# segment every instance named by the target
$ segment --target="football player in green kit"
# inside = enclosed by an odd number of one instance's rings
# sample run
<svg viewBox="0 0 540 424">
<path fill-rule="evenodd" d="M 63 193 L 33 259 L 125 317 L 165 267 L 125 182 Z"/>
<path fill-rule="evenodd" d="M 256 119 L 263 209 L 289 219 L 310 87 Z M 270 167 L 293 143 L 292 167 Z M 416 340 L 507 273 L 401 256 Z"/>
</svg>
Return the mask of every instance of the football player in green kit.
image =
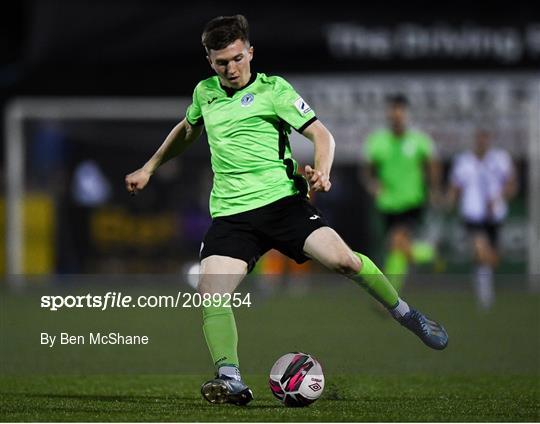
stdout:
<svg viewBox="0 0 540 424">
<path fill-rule="evenodd" d="M 365 179 L 368 191 L 375 197 L 375 203 L 384 220 L 385 230 L 388 235 L 389 250 L 383 270 L 398 293 L 403 285 L 410 263 L 423 263 L 433 261 L 435 254 L 434 247 L 424 241 L 413 240 L 414 229 L 420 222 L 429 196 L 435 204 L 439 193 L 440 177 L 440 167 L 435 159 L 433 142 L 427 134 L 407 126 L 407 113 L 408 101 L 405 96 L 398 94 L 387 97 L 387 110 L 388 128 L 382 128 L 369 133 L 364 146 L 364 151 L 368 164 L 365 168 Z"/>
<path fill-rule="evenodd" d="M 192 101 L 183 120 L 175 126 L 157 151 L 142 168 L 125 177 L 126 189 L 133 194 L 144 188 L 158 167 L 187 148 L 206 129 L 214 178 L 210 199 L 210 212 L 213 220 L 201 246 L 198 290 L 201 294 L 232 293 L 261 256 L 272 247 L 300 263 L 313 259 L 355 281 L 386 307 L 396 320 L 419 336 L 425 344 L 435 349 L 444 349 L 449 341 L 444 328 L 407 305 L 372 261 L 362 254 L 352 251 L 336 232 L 329 227 L 323 216 L 307 199 L 308 190 L 327 192 L 331 189 L 330 174 L 334 153 L 334 139 L 308 105 L 282 77 L 250 72 L 254 50 L 249 41 L 248 22 L 242 15 L 213 18 L 204 28 L 202 39 L 210 66 L 217 75 L 201 81 L 195 88 Z M 211 306 L 203 308 L 203 330 L 217 373 L 216 377 L 202 385 L 201 394 L 211 403 L 247 404 L 253 397 L 251 390 L 241 379 L 237 349 L 238 337 L 234 316 L 230 307 Z M 305 168 L 309 183 L 298 173 L 297 164 L 292 157 L 288 136 L 293 128 L 314 143 L 314 165 Z"/>
</svg>

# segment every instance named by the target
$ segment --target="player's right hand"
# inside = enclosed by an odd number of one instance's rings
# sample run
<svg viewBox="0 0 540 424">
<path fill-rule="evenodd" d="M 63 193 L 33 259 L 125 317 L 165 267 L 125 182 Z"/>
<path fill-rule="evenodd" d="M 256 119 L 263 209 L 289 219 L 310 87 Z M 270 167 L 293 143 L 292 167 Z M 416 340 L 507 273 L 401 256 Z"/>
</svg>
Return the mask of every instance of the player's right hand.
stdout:
<svg viewBox="0 0 540 424">
<path fill-rule="evenodd" d="M 125 176 L 125 182 L 127 191 L 132 195 L 136 195 L 138 191 L 144 189 L 148 182 L 151 176 L 150 172 L 143 168 L 137 170 Z"/>
</svg>

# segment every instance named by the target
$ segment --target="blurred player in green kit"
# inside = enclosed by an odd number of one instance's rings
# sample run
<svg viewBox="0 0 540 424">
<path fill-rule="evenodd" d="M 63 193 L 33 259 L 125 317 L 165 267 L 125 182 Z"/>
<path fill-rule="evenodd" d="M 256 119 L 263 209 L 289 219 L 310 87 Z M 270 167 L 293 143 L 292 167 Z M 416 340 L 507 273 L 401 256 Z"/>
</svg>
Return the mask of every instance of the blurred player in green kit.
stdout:
<svg viewBox="0 0 540 424">
<path fill-rule="evenodd" d="M 179 154 L 199 138 L 204 128 L 207 134 L 214 177 L 210 200 L 212 223 L 201 244 L 198 290 L 201 294 L 228 294 L 233 292 L 261 256 L 273 248 L 300 263 L 313 259 L 330 269 L 348 277 L 366 289 L 402 325 L 414 333 L 429 347 L 440 350 L 447 346 L 448 336 L 444 328 L 407 304 L 369 258 L 352 250 L 328 224 L 322 213 L 309 202 L 307 195 L 309 191 L 327 192 L 331 189 L 330 176 L 335 144 L 332 135 L 317 118 L 314 111 L 284 78 L 251 72 L 254 49 L 250 44 L 247 19 L 240 15 L 215 18 L 206 24 L 201 40 L 210 66 L 217 75 L 203 80 L 196 86 L 184 119 L 174 127 L 161 146 L 143 167 L 125 177 L 126 189 L 133 194 L 145 187 L 153 174 L 160 165 Z M 211 403 L 247 404 L 253 397 L 251 390 L 242 380 L 237 349 L 238 335 L 234 315 L 230 306 L 213 305 L 203 308 L 203 331 L 216 371 L 216 377 L 204 383 L 201 388 L 201 395 Z M 288 138 L 293 128 L 314 144 L 314 164 L 305 168 L 307 180 L 298 172 Z"/>
<path fill-rule="evenodd" d="M 434 153 L 434 144 L 429 135 L 407 126 L 408 100 L 404 95 L 398 94 L 387 97 L 387 112 L 388 128 L 379 129 L 369 134 L 364 145 L 364 155 L 367 161 L 364 177 L 368 192 L 374 196 L 377 209 L 382 214 L 387 235 L 388 251 L 383 270 L 399 293 L 411 263 L 423 263 L 433 261 L 435 254 L 433 246 L 426 242 L 413 241 L 414 230 L 419 224 L 429 199 L 434 203 L 438 202 L 440 181 L 440 169 Z"/>
</svg>

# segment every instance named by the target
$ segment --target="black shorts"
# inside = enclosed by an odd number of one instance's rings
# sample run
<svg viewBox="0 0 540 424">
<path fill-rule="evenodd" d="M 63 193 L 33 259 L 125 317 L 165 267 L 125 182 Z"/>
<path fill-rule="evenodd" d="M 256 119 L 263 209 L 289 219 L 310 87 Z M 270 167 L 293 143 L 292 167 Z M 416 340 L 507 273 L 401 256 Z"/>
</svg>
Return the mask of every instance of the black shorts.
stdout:
<svg viewBox="0 0 540 424">
<path fill-rule="evenodd" d="M 492 246 L 496 247 L 498 242 L 498 237 L 499 233 L 500 223 L 491 221 L 482 221 L 476 222 L 468 221 L 464 221 L 463 223 L 469 234 L 472 235 L 481 234 L 486 236 L 490 242 Z"/>
<path fill-rule="evenodd" d="M 412 231 L 419 224 L 422 219 L 424 211 L 423 206 L 410 209 L 397 213 L 382 213 L 383 217 L 385 229 L 386 232 L 397 226 L 404 227 Z"/>
<path fill-rule="evenodd" d="M 231 257 L 243 260 L 248 264 L 248 273 L 252 270 L 259 258 L 270 249 L 274 248 L 299 263 L 303 263 L 309 259 L 304 253 L 303 249 L 305 241 L 310 234 L 317 229 L 328 225 L 325 219 L 317 208 L 301 195 L 293 195 L 256 209 L 232 215 L 214 218 L 211 225 L 204 238 L 200 254 L 201 260 L 212 255 L 218 255 Z"/>
</svg>

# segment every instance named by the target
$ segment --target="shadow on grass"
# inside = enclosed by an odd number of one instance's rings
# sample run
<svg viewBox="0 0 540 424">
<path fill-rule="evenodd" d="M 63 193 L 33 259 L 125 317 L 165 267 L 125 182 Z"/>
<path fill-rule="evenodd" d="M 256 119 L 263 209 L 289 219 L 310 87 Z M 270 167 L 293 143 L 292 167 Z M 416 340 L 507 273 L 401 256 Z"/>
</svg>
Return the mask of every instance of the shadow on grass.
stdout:
<svg viewBox="0 0 540 424">
<path fill-rule="evenodd" d="M 109 395 L 73 394 L 45 393 L 30 393 L 4 392 L 0 392 L 0 395 L 5 396 L 15 396 L 19 398 L 23 397 L 32 398 L 38 398 L 67 399 L 87 401 L 121 402 L 134 402 L 138 403 L 142 402 L 151 403 L 155 403 L 160 401 L 167 402 L 176 400 L 181 401 L 193 401 L 198 399 L 194 397 L 187 397 L 172 395 L 163 395 L 159 396 L 153 395 Z"/>
<path fill-rule="evenodd" d="M 3 412 L 17 412 L 24 408 L 20 403 L 23 398 L 32 399 L 49 400 L 53 401 L 66 400 L 89 402 L 123 403 L 134 404 L 149 404 L 153 405 L 177 403 L 189 403 L 195 406 L 206 408 L 215 408 L 219 405 L 212 405 L 204 401 L 198 397 L 193 397 L 170 395 L 163 395 L 159 396 L 153 395 L 136 395 L 72 394 L 46 393 L 32 393 L 0 392 L 0 396 L 4 399 L 4 403 Z M 251 410 L 257 410 L 280 409 L 284 407 L 278 403 L 275 405 L 262 405 L 252 404 L 240 409 Z M 9 408 L 4 404 L 9 403 L 10 398 L 14 399 L 19 405 Z M 57 410 L 61 410 L 62 408 L 44 406 L 38 409 Z M 83 409 L 76 409 L 82 412 L 96 411 L 92 408 L 87 408 Z M 232 405 L 226 405 L 232 408 L 238 408 Z M 70 408 L 71 411 L 75 411 L 75 408 Z"/>
</svg>

